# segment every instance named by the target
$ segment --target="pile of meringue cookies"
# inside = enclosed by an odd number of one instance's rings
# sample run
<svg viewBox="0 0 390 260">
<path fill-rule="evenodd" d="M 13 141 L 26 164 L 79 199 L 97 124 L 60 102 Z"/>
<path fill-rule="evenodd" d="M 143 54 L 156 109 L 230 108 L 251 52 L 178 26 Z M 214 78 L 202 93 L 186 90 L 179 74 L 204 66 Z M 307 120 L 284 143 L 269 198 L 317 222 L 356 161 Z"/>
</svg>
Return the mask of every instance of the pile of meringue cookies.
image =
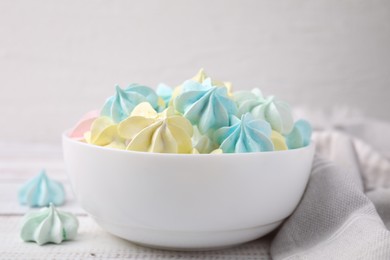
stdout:
<svg viewBox="0 0 390 260">
<path fill-rule="evenodd" d="M 264 97 L 259 90 L 232 92 L 230 83 L 211 80 L 201 69 L 196 76 L 173 89 L 161 83 L 155 91 L 149 87 L 133 84 L 125 89 L 117 87 L 115 95 L 107 99 L 101 111 L 91 111 L 85 115 L 68 135 L 73 139 L 95 145 L 126 150 L 142 152 L 196 154 L 245 153 L 294 149 L 307 146 L 310 142 L 312 130 L 310 124 L 304 120 L 294 121 L 289 105 L 272 97 Z M 29 181 L 21 187 L 18 198 L 21 205 L 32 207 L 43 207 L 40 211 L 27 213 L 22 223 L 21 238 L 25 241 L 33 241 L 40 245 L 60 242 L 76 238 L 78 227 L 78 220 L 74 215 L 59 210 L 55 208 L 65 202 L 65 193 L 62 183 L 51 180 L 43 170 L 39 175 Z"/>
<path fill-rule="evenodd" d="M 37 176 L 27 182 L 20 188 L 18 196 L 19 202 L 22 205 L 28 206 L 32 208 L 43 208 L 38 211 L 27 212 L 22 221 L 20 235 L 23 240 L 28 242 L 30 241 L 42 245 L 49 243 L 53 243 L 58 244 L 66 240 L 70 240 L 76 237 L 79 224 L 77 218 L 72 214 L 58 210 L 55 206 L 60 206 L 64 204 L 65 200 L 65 192 L 62 183 L 50 179 L 43 169 Z"/>
<path fill-rule="evenodd" d="M 119 149 L 142 152 L 193 154 L 243 153 L 288 150 L 307 146 L 310 142 L 312 130 L 310 124 L 304 120 L 294 121 L 289 105 L 273 96 L 266 97 L 258 90 L 232 92 L 230 83 L 214 81 L 201 69 L 196 76 L 173 89 L 163 84 L 159 85 L 156 91 L 148 87 L 136 84 L 132 84 L 123 90 L 117 86 L 115 95 L 109 97 L 100 111 L 92 111 L 86 114 L 71 131 L 68 135 L 73 139 L 95 145 Z"/>
</svg>

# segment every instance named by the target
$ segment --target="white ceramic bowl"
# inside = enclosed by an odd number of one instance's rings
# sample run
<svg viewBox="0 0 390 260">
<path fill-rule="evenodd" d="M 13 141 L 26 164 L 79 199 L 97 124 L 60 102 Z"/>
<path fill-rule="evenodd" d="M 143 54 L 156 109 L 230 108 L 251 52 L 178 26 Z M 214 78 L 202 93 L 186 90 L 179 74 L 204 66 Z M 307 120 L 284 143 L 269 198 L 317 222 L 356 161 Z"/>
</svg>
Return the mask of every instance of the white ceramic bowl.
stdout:
<svg viewBox="0 0 390 260">
<path fill-rule="evenodd" d="M 260 237 L 275 229 L 287 217 L 293 212 L 301 198 L 309 178 L 314 152 L 314 145 L 299 149 L 286 151 L 236 154 L 213 154 L 209 155 L 165 154 L 134 152 L 106 148 L 83 143 L 71 139 L 64 133 L 63 140 L 63 149 L 67 172 L 77 198 L 83 207 L 103 229 L 115 235 L 136 243 L 153 247 L 186 250 L 221 248 L 246 242 Z"/>
</svg>

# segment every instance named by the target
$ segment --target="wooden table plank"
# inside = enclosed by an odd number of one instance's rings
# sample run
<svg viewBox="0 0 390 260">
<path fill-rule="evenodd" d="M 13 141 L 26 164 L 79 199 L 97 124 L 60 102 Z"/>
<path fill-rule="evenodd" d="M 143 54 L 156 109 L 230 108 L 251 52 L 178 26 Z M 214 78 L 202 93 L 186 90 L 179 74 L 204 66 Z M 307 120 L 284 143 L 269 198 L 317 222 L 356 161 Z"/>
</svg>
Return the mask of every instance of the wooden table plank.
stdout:
<svg viewBox="0 0 390 260">
<path fill-rule="evenodd" d="M 73 241 L 68 241 L 59 245 L 51 244 L 40 246 L 32 242 L 23 242 L 19 236 L 20 223 L 23 217 L 17 216 L 8 217 L 6 216 L 0 216 L 0 259 L 65 259 L 92 258 L 99 259 L 116 258 L 121 259 L 125 258 L 134 259 L 249 259 L 271 259 L 268 253 L 269 239 L 261 239 L 233 248 L 223 250 L 200 252 L 183 252 L 159 250 L 139 246 L 127 241 L 111 235 L 103 230 L 88 216 L 79 216 L 80 227 L 78 237 Z"/>
</svg>

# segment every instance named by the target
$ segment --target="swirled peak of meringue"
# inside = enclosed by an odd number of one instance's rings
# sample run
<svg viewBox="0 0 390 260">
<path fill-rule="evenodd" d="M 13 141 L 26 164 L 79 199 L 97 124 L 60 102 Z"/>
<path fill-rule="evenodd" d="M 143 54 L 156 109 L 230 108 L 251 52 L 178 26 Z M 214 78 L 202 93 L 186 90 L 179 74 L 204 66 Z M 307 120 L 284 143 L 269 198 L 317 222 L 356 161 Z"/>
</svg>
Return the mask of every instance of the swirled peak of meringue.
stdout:
<svg viewBox="0 0 390 260">
<path fill-rule="evenodd" d="M 233 98 L 234 100 L 237 104 L 238 108 L 238 115 L 240 116 L 245 113 L 249 112 L 258 105 L 266 102 L 266 100 L 259 89 L 256 88 L 251 91 L 240 91 L 234 92 Z"/>
<path fill-rule="evenodd" d="M 120 136 L 128 141 L 127 150 L 162 153 L 192 153 L 193 149 L 191 139 L 193 132 L 192 124 L 184 117 L 180 115 L 176 115 L 173 108 L 169 107 L 161 113 L 157 113 L 149 103 L 140 103 L 134 110 L 131 116 L 121 122 L 118 126 L 118 131 Z"/>
<path fill-rule="evenodd" d="M 262 96 L 261 90 L 255 89 L 250 92 L 248 91 L 241 91 L 234 94 L 234 98 L 238 106 L 238 115 L 241 115 L 245 113 L 249 112 L 256 118 L 263 119 L 270 123 L 272 129 L 284 135 L 289 134 L 292 130 L 294 122 L 291 110 L 288 104 L 282 101 L 278 100 L 273 96 L 270 96 L 266 98 Z"/>
<path fill-rule="evenodd" d="M 232 84 L 229 82 L 224 82 L 212 79 L 207 75 L 203 68 L 201 68 L 198 72 L 192 79 L 192 80 L 197 82 L 199 83 L 203 83 L 206 79 L 210 79 L 212 83 L 212 85 L 222 87 L 226 87 L 228 91 L 229 96 L 231 93 Z"/>
<path fill-rule="evenodd" d="M 35 242 L 40 245 L 48 243 L 53 243 L 60 244 L 62 241 L 74 239 L 76 237 L 79 224 L 77 218 L 73 214 L 61 211 L 56 209 L 52 203 L 48 208 L 44 208 L 37 212 L 33 212 L 27 213 L 23 219 L 21 231 L 20 235 L 23 241 L 31 241 Z"/>
<path fill-rule="evenodd" d="M 172 88 L 167 85 L 163 83 L 160 83 L 157 87 L 156 92 L 158 95 L 164 102 L 166 106 L 168 105 L 172 97 L 173 92 Z"/>
<path fill-rule="evenodd" d="M 229 119 L 230 115 L 235 115 L 237 112 L 237 107 L 233 100 L 228 95 L 227 88 L 212 85 L 212 81 L 208 78 L 201 83 L 192 80 L 186 81 L 183 85 L 183 92 L 175 98 L 174 105 L 177 111 L 184 115 L 193 125 L 197 125 L 199 131 L 203 134 L 209 131 L 213 131 L 219 128 L 229 125 Z"/>
<path fill-rule="evenodd" d="M 310 143 L 312 132 L 312 128 L 309 122 L 305 121 L 307 120 L 299 119 L 301 120 L 296 121 L 294 125 L 293 129 L 290 134 L 286 135 L 286 142 L 289 149 L 295 149 L 303 147 L 308 146 Z"/>
<path fill-rule="evenodd" d="M 58 205 L 62 205 L 65 200 L 65 192 L 62 183 L 52 180 L 47 176 L 45 170 L 42 170 L 37 176 L 30 180 L 25 183 L 20 189 L 18 195 L 19 203 L 22 205 L 27 205 L 31 207 L 40 207 L 47 206 L 51 203 Z"/>
<path fill-rule="evenodd" d="M 224 82 L 212 79 L 207 75 L 203 68 L 201 68 L 195 76 L 190 79 L 191 80 L 197 82 L 201 84 L 206 80 L 210 80 L 213 86 L 224 87 L 227 89 L 227 93 L 231 98 L 232 94 L 232 84 L 229 82 Z M 171 105 L 173 104 L 172 101 L 183 92 L 183 86 L 186 81 L 184 83 L 178 86 L 173 90 L 172 95 L 171 101 Z"/>
<path fill-rule="evenodd" d="M 112 96 L 107 99 L 101 111 L 101 116 L 111 117 L 114 122 L 117 123 L 127 118 L 131 113 L 135 106 L 143 102 L 148 102 L 154 107 L 152 108 L 158 109 L 161 104 L 160 104 L 158 95 L 156 94 L 154 90 L 148 87 L 136 84 L 131 84 L 128 88 L 122 89 L 118 86 L 116 86 L 116 93 Z"/>
<path fill-rule="evenodd" d="M 274 146 L 271 140 L 271 136 L 272 132 L 270 125 L 265 121 L 261 119 L 255 119 L 249 112 L 241 116 L 241 120 L 234 116 L 231 117 L 231 126 L 223 127 L 219 129 L 214 133 L 214 137 L 216 142 L 220 144 L 220 149 L 222 149 L 224 153 L 246 153 L 253 152 L 270 151 L 274 150 Z"/>
</svg>

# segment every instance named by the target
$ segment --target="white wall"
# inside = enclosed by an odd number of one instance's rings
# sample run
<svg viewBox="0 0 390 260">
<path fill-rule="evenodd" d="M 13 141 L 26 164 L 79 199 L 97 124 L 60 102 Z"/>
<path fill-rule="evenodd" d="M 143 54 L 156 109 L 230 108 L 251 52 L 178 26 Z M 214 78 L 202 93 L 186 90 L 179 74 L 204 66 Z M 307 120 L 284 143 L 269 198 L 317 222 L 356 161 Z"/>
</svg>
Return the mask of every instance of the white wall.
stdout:
<svg viewBox="0 0 390 260">
<path fill-rule="evenodd" d="M 390 120 L 390 0 L 346 0 L 244 1 L 182 1 L 178 0 L 152 1 L 109 0 L 71 1 L 40 0 L 30 1 L 0 0 L 0 110 L 3 116 L 0 131 L 0 141 L 14 141 L 59 142 L 60 133 L 71 126 L 84 112 L 101 106 L 108 95 L 112 94 L 116 83 L 125 84 L 133 82 L 156 85 L 160 80 L 173 86 L 190 77 L 202 66 L 218 79 L 232 81 L 236 89 L 262 88 L 266 94 L 274 94 L 294 105 L 304 105 L 314 108 L 328 109 L 335 106 L 348 106 L 375 117 Z"/>
</svg>

